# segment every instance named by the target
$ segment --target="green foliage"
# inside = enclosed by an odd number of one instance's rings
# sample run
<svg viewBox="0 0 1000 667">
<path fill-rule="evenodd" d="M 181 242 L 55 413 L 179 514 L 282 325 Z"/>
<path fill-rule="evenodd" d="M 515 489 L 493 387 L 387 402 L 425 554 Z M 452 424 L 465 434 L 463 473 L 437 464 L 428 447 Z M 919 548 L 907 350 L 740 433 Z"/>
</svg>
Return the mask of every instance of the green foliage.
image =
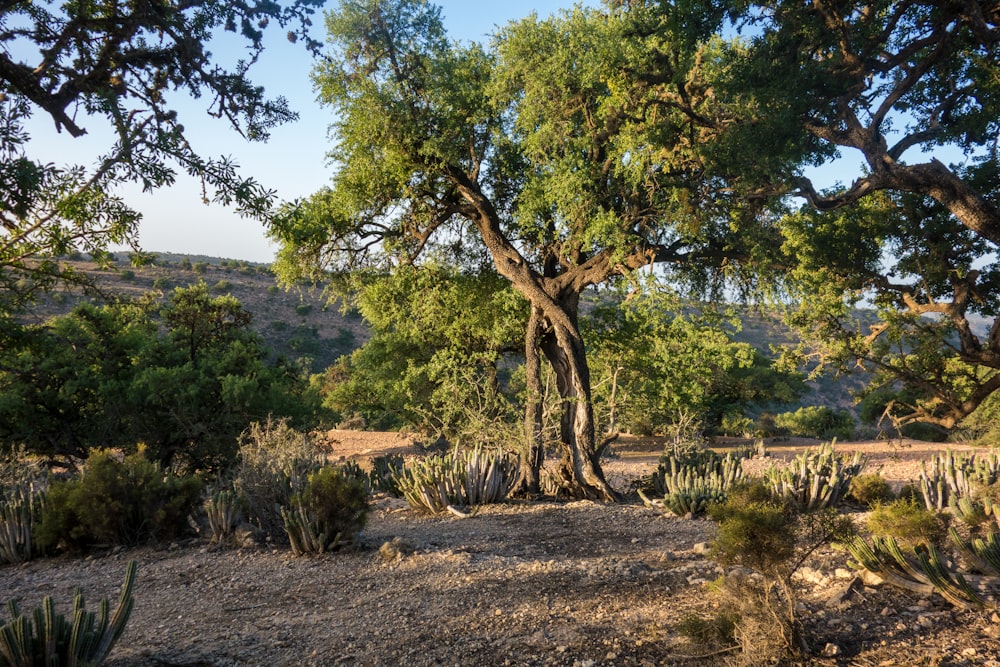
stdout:
<svg viewBox="0 0 1000 667">
<path fill-rule="evenodd" d="M 165 471 L 155 462 L 149 461 L 141 450 L 122 459 L 110 450 L 95 451 L 77 478 L 55 481 L 50 485 L 37 532 L 37 543 L 44 549 L 66 548 L 80 550 L 98 544 L 133 545 L 171 540 L 189 531 L 187 519 L 199 502 L 202 484 L 196 477 L 180 477 Z"/>
<path fill-rule="evenodd" d="M 219 471 L 233 464 L 239 433 L 254 419 L 265 419 L 270 413 L 308 424 L 318 407 L 301 372 L 284 361 L 272 361 L 260 338 L 249 329 L 250 315 L 233 297 L 212 297 L 204 284 L 174 290 L 158 317 L 152 302 L 123 303 L 104 306 L 83 305 L 47 324 L 14 329 L 8 345 L 0 346 L 0 442 L 25 445 L 32 452 L 56 458 L 85 458 L 89 449 L 101 447 L 133 448 L 136 442 L 146 442 L 151 455 L 165 465 L 178 464 L 190 470 Z"/>
<path fill-rule="evenodd" d="M 129 561 L 118 602 L 112 613 L 107 598 L 100 603 L 98 612 L 87 611 L 82 592 L 78 588 L 74 596 L 70 618 L 56 612 L 51 597 L 44 597 L 41 607 L 34 609 L 30 615 L 21 612 L 15 599 L 8 602 L 10 618 L 0 624 L 0 664 L 11 667 L 38 667 L 59 665 L 69 667 L 79 665 L 97 666 L 103 664 L 124 631 L 134 605 L 133 590 L 137 566 L 135 561 Z"/>
<path fill-rule="evenodd" d="M 923 507 L 913 500 L 897 500 L 886 504 L 877 504 L 873 507 L 868 519 L 870 529 L 873 535 L 888 536 L 907 546 L 930 545 L 941 544 L 946 532 L 946 526 L 939 512 Z"/>
<path fill-rule="evenodd" d="M 476 448 L 466 450 L 457 450 L 446 456 L 430 456 L 422 460 L 413 461 L 394 477 L 396 484 L 412 508 L 432 514 L 442 512 L 452 506 L 464 507 L 501 502 L 511 491 L 518 478 L 518 466 L 515 458 L 507 453 Z"/>
<path fill-rule="evenodd" d="M 836 454 L 832 442 L 806 451 L 796 457 L 789 466 L 781 467 L 772 464 L 764 473 L 773 494 L 795 504 L 800 510 L 809 511 L 830 507 L 836 507 L 849 490 L 851 482 L 865 465 L 865 458 L 858 452 L 849 460 L 845 457 Z"/>
<path fill-rule="evenodd" d="M 876 504 L 894 500 L 894 496 L 891 486 L 879 473 L 869 473 L 856 476 L 851 480 L 848 493 L 848 497 L 861 504 L 870 507 Z"/>
<path fill-rule="evenodd" d="M 509 371 L 511 361 L 507 352 L 520 349 L 524 323 L 524 303 L 493 274 L 467 275 L 435 265 L 399 268 L 393 275 L 360 282 L 357 300 L 360 311 L 373 330 L 373 336 L 366 344 L 327 371 L 322 392 L 326 407 L 342 414 L 360 413 L 368 424 L 377 427 L 407 426 L 443 435 L 452 441 L 489 439 L 489 445 L 506 445 L 519 435 L 510 433 L 519 426 L 514 384 Z"/>
<path fill-rule="evenodd" d="M 121 279 L 125 281 L 131 281 L 135 280 L 136 275 L 133 270 L 123 270 L 120 274 Z"/>
<path fill-rule="evenodd" d="M 788 505 L 780 501 L 770 499 L 747 502 L 739 495 L 732 495 L 727 501 L 709 507 L 709 516 L 719 523 L 716 535 L 710 546 L 713 557 L 725 565 L 741 565 L 759 572 L 774 573 L 793 555 L 795 548 L 795 513 Z M 755 498 L 758 492 L 751 490 L 748 494 Z"/>
<path fill-rule="evenodd" d="M 793 412 L 778 414 L 775 418 L 776 426 L 794 437 L 805 437 L 829 440 L 833 439 L 848 440 L 854 436 L 854 420 L 847 410 L 836 410 L 823 406 L 805 406 Z"/>
<path fill-rule="evenodd" d="M 224 279 L 219 281 L 213 286 L 212 290 L 217 293 L 227 293 L 232 290 L 233 284 L 229 281 Z"/>
<path fill-rule="evenodd" d="M 319 469 L 309 475 L 301 492 L 291 497 L 290 506 L 281 509 L 284 524 L 293 552 L 297 555 L 325 553 L 342 545 L 354 543 L 365 523 L 368 510 L 367 491 L 361 479 L 348 475 L 339 467 L 328 466 Z"/>
<path fill-rule="evenodd" d="M 633 433 L 664 433 L 667 426 L 678 421 L 681 414 L 692 416 L 712 430 L 720 429 L 725 416 L 742 416 L 742 411 L 755 405 L 779 404 L 794 400 L 806 390 L 800 375 L 778 371 L 758 350 L 745 343 L 734 342 L 733 337 L 741 325 L 733 312 L 716 312 L 709 306 L 692 307 L 664 290 L 653 286 L 637 294 L 605 296 L 586 316 L 581 326 L 590 351 L 590 362 L 594 383 L 595 408 L 619 429 Z"/>
<path fill-rule="evenodd" d="M 312 311 L 313 305 L 304 303 L 300 303 L 295 306 L 295 313 L 302 317 L 309 315 Z"/>
</svg>

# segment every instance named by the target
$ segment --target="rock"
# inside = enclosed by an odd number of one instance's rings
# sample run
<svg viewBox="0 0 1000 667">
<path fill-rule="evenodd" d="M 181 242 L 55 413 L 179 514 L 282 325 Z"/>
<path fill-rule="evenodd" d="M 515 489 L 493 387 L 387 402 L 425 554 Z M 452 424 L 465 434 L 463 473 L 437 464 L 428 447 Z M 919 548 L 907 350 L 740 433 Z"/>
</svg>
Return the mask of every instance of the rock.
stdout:
<svg viewBox="0 0 1000 667">
<path fill-rule="evenodd" d="M 836 587 L 826 601 L 826 606 L 830 608 L 837 608 L 842 606 L 851 601 L 863 587 L 860 577 L 855 577 L 849 583 Z"/>
<path fill-rule="evenodd" d="M 1000 624 L 1000 616 L 997 612 L 993 612 L 990 618 L 990 619 L 992 623 L 996 624 Z"/>
<path fill-rule="evenodd" d="M 813 568 L 807 567 L 801 567 L 797 573 L 798 577 L 804 581 L 819 586 L 824 586 L 828 581 L 827 577 L 821 572 Z"/>
<path fill-rule="evenodd" d="M 694 544 L 692 548 L 693 553 L 697 555 L 706 555 L 709 551 L 709 547 L 707 542 L 699 542 Z"/>
<path fill-rule="evenodd" d="M 975 656 L 977 653 L 977 649 L 970 647 L 962 650 L 960 655 L 968 657 Z"/>
<path fill-rule="evenodd" d="M 879 574 L 866 570 L 862 570 L 860 574 L 862 581 L 866 586 L 875 587 L 881 586 L 886 581 Z"/>
<path fill-rule="evenodd" d="M 824 648 L 822 654 L 823 657 L 832 657 L 836 656 L 840 654 L 840 649 L 838 645 L 833 643 L 827 643 Z"/>
<path fill-rule="evenodd" d="M 854 571 L 843 568 L 836 568 L 834 572 L 835 578 L 840 579 L 853 579 L 857 576 Z"/>
<path fill-rule="evenodd" d="M 415 551 L 416 547 L 403 539 L 397 537 L 392 540 L 386 542 L 379 548 L 379 554 L 383 561 L 388 563 L 395 562 L 411 554 Z"/>
</svg>

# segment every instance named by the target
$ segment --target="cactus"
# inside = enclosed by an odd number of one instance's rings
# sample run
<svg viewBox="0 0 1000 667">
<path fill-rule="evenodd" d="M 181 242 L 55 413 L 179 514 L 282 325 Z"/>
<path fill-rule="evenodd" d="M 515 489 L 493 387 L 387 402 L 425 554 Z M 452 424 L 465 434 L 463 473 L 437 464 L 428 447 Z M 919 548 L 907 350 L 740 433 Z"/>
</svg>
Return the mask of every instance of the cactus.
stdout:
<svg viewBox="0 0 1000 667">
<path fill-rule="evenodd" d="M 772 466 L 765 471 L 766 479 L 774 494 L 790 501 L 803 511 L 811 511 L 837 506 L 848 491 L 852 480 L 865 466 L 865 458 L 858 452 L 849 460 L 836 454 L 833 443 L 828 443 L 812 450 L 808 450 L 795 458 L 790 466 L 782 468 Z"/>
<path fill-rule="evenodd" d="M 909 590 L 924 594 L 934 591 L 956 606 L 966 608 L 983 606 L 984 602 L 960 573 L 946 566 L 937 549 L 931 545 L 920 545 L 914 548 L 914 557 L 905 556 L 893 538 L 873 536 L 871 546 L 863 538 L 857 537 L 847 543 L 848 550 L 860 566 L 879 575 L 889 583 Z"/>
<path fill-rule="evenodd" d="M 364 526 L 369 508 L 367 490 L 362 480 L 344 471 L 343 467 L 324 467 L 309 475 L 301 491 L 292 497 L 289 505 L 280 508 L 283 525 L 295 556 L 324 553 L 355 541 Z"/>
<path fill-rule="evenodd" d="M 478 447 L 472 450 L 456 451 L 449 456 L 432 456 L 404 468 L 392 476 L 404 497 L 412 508 L 430 513 L 445 512 L 449 506 L 472 506 L 499 502 L 506 498 L 517 481 L 518 471 L 517 463 L 513 456 L 499 452 L 490 452 Z"/>
<path fill-rule="evenodd" d="M 403 457 L 397 454 L 390 454 L 373 458 L 371 470 L 369 474 L 372 490 L 382 491 L 399 498 L 402 494 L 396 482 L 396 476 L 403 470 L 405 463 Z"/>
<path fill-rule="evenodd" d="M 18 667 L 32 667 L 36 665 L 59 665 L 64 667 L 95 666 L 103 663 L 122 634 L 134 605 L 133 590 L 137 567 L 135 561 L 129 561 L 117 606 L 110 616 L 108 599 L 102 600 L 96 613 L 85 609 L 83 593 L 78 589 L 74 597 L 71 620 L 56 612 L 51 597 L 45 597 L 41 607 L 34 609 L 31 615 L 22 614 L 15 600 L 10 600 L 7 605 L 12 618 L 0 626 L 0 663 Z"/>
<path fill-rule="evenodd" d="M 210 540 L 212 544 L 222 543 L 230 539 L 235 533 L 242 519 L 241 500 L 238 493 L 232 490 L 220 490 L 212 494 L 204 503 L 204 507 L 208 520 L 211 535 Z"/>
<path fill-rule="evenodd" d="M 34 484 L 28 485 L 21 484 L 15 487 L 0 497 L 0 563 L 18 563 L 30 560 L 36 552 L 33 535 L 34 529 L 40 520 L 45 498 L 44 492 L 37 490 Z"/>
<path fill-rule="evenodd" d="M 984 572 L 991 572 L 995 575 L 1000 575 L 1000 535 L 996 532 L 989 532 L 985 538 L 974 538 L 968 541 L 964 540 L 955 529 L 951 528 L 950 533 L 952 540 L 977 569 Z"/>
<path fill-rule="evenodd" d="M 941 510 L 948 506 L 954 506 L 959 499 L 972 496 L 977 489 L 992 485 L 1000 479 L 1000 456 L 993 450 L 981 458 L 974 452 L 967 456 L 955 453 L 951 450 L 935 455 L 929 466 L 924 460 L 920 477 L 920 488 L 927 508 L 933 510 Z"/>
<path fill-rule="evenodd" d="M 665 454 L 661 459 L 657 471 L 652 474 L 647 485 L 654 495 L 663 496 L 662 504 L 653 501 L 640 491 L 640 496 L 647 507 L 667 510 L 679 516 L 702 514 L 712 503 L 725 501 L 727 489 L 743 479 L 742 458 L 732 453 L 722 457 L 708 449 L 695 452 L 673 452 Z"/>
</svg>

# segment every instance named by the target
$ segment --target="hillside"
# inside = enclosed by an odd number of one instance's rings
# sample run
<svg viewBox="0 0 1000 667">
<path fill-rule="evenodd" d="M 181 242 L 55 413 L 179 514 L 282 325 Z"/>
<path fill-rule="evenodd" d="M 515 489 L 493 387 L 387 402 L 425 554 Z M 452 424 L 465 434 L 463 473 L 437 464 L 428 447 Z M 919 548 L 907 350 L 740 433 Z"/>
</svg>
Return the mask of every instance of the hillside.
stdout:
<svg viewBox="0 0 1000 667">
<path fill-rule="evenodd" d="M 75 269 L 90 276 L 98 288 L 107 295 L 136 298 L 148 293 L 156 294 L 159 299 L 166 299 L 174 288 L 188 286 L 203 281 L 215 294 L 232 294 L 253 316 L 251 327 L 258 332 L 276 354 L 304 360 L 314 373 L 325 369 L 339 357 L 362 345 L 370 336 L 359 314 L 342 312 L 339 306 L 328 307 L 319 289 L 302 289 L 285 290 L 278 286 L 267 265 L 190 255 L 160 254 L 152 265 L 135 267 L 125 258 L 119 258 L 113 267 L 103 270 L 93 263 L 82 259 L 67 262 Z M 79 301 L 94 299 L 75 292 L 55 292 L 28 315 L 34 321 L 42 321 L 53 316 L 68 313 Z"/>
<path fill-rule="evenodd" d="M 92 277 L 99 288 L 108 294 L 135 298 L 151 292 L 164 300 L 172 289 L 204 281 L 214 293 L 234 295 L 253 316 L 252 327 L 260 334 L 275 353 L 307 362 L 312 372 L 320 372 L 368 340 L 370 333 L 360 315 L 353 311 L 343 312 L 339 304 L 328 306 L 320 289 L 299 288 L 288 290 L 279 287 L 267 265 L 202 256 L 158 253 L 154 264 L 138 267 L 132 265 L 126 257 L 119 257 L 114 266 L 104 271 L 91 262 L 81 259 L 67 261 L 76 269 Z M 748 343 L 769 354 L 771 346 L 795 342 L 794 334 L 775 316 L 746 310 L 742 317 L 742 330 L 735 335 L 736 340 Z M 837 378 L 829 377 L 810 383 L 812 391 L 801 399 L 801 405 L 826 405 L 850 410 L 854 409 L 852 393 L 863 387 L 864 377 L 854 376 Z M 30 314 L 36 322 L 67 312 L 82 299 L 89 298 L 73 292 L 58 292 L 51 295 Z"/>
</svg>

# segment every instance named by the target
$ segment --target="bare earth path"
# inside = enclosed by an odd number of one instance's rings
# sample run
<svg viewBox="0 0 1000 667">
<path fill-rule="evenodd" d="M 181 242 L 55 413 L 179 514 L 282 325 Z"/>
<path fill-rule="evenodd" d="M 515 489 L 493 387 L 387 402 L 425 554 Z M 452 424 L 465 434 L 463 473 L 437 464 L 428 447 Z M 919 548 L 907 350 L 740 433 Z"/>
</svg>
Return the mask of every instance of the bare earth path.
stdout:
<svg viewBox="0 0 1000 667">
<path fill-rule="evenodd" d="M 76 585 L 84 587 L 90 605 L 103 596 L 115 597 L 128 558 L 139 560 L 135 613 L 111 660 L 111 665 L 569 665 L 718 665 L 721 657 L 691 658 L 699 650 L 680 638 L 673 627 L 685 613 L 712 608 L 704 585 L 722 572 L 702 554 L 701 544 L 711 537 L 713 523 L 662 516 L 637 504 L 606 505 L 588 502 L 510 503 L 488 507 L 469 519 L 421 517 L 394 498 L 377 500 L 360 550 L 314 558 L 294 558 L 287 549 L 209 550 L 203 542 L 106 554 L 85 559 L 56 558 L 0 569 L 0 601 L 15 597 L 32 606 L 49 593 L 64 610 Z M 829 600 L 853 578 L 843 553 L 829 549 L 809 560 L 800 581 L 808 638 L 815 652 L 810 665 L 1000 665 L 1000 616 L 993 611 L 957 611 L 935 596 L 926 600 L 885 587 L 866 587 L 841 606 Z M 658 450 L 647 442 L 622 442 L 606 465 L 611 481 L 620 489 L 654 468 Z M 335 458 L 367 458 L 386 450 L 412 453 L 413 444 L 392 434 L 352 439 L 342 432 L 331 445 Z M 883 476 L 902 481 L 927 453 L 908 448 L 893 454 L 883 445 L 863 445 L 884 453 Z M 378 548 L 395 539 L 404 553 L 386 558 Z M 777 458 L 795 452 L 791 444 L 770 448 Z"/>
</svg>

